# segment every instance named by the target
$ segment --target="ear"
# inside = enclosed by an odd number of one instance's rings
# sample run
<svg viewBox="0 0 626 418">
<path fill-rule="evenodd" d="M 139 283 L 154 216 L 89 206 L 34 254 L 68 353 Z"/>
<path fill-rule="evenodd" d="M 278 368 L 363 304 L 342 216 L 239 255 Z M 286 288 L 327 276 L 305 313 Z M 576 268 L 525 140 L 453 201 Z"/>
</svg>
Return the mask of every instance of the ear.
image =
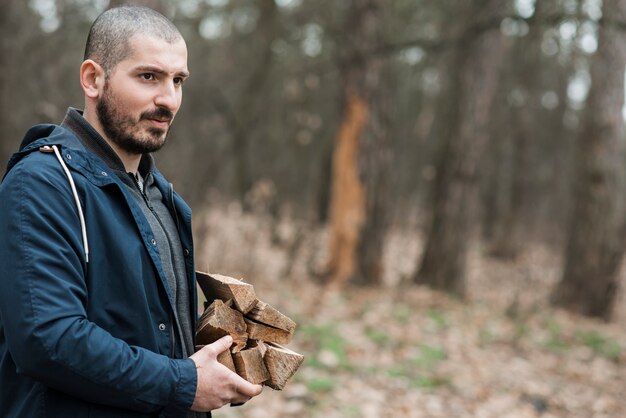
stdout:
<svg viewBox="0 0 626 418">
<path fill-rule="evenodd" d="M 105 74 L 103 69 L 99 64 L 89 58 L 83 62 L 80 68 L 80 80 L 81 86 L 85 94 L 85 96 L 93 99 L 98 98 L 103 90 L 105 81 Z"/>
</svg>

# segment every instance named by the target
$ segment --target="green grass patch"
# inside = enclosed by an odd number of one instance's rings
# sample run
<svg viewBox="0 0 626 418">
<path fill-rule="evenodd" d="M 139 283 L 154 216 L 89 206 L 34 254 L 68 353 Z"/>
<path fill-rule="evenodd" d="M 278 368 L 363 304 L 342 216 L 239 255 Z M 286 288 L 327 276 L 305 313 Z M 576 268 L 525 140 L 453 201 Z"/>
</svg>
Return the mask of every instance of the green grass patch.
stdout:
<svg viewBox="0 0 626 418">
<path fill-rule="evenodd" d="M 390 344 L 391 340 L 390 336 L 380 328 L 370 327 L 365 328 L 365 335 L 373 342 L 380 347 L 388 346 Z"/>
<path fill-rule="evenodd" d="M 480 328 L 478 334 L 478 338 L 479 346 L 484 347 L 493 343 L 496 339 L 492 330 L 490 326 L 487 325 Z"/>
<path fill-rule="evenodd" d="M 419 351 L 417 355 L 402 362 L 386 370 L 387 377 L 395 379 L 406 379 L 412 388 L 425 389 L 435 389 L 439 387 L 449 385 L 450 382 L 448 378 L 440 376 L 436 370 L 438 365 L 447 358 L 447 354 L 443 348 L 424 344 L 419 346 Z"/>
<path fill-rule="evenodd" d="M 447 318 L 443 312 L 433 309 L 429 309 L 426 314 L 430 322 L 433 326 L 435 330 L 439 331 L 445 329 L 449 326 L 449 322 Z"/>
<path fill-rule="evenodd" d="M 323 377 L 319 377 L 311 379 L 307 383 L 307 387 L 310 392 L 317 393 L 325 393 L 329 392 L 333 390 L 335 386 L 335 382 L 329 378 Z"/>
<path fill-rule="evenodd" d="M 398 366 L 394 366 L 386 371 L 387 376 L 391 378 L 402 378 L 409 377 L 410 371 L 405 367 Z"/>
<path fill-rule="evenodd" d="M 362 417 L 361 412 L 358 406 L 353 404 L 349 404 L 345 405 L 342 405 L 340 409 L 341 411 L 341 416 L 344 417 Z"/>
<path fill-rule="evenodd" d="M 399 324 L 406 324 L 408 323 L 411 316 L 411 311 L 409 307 L 407 305 L 403 304 L 399 304 L 394 308 L 393 312 L 393 316 L 395 319 Z"/>
<path fill-rule="evenodd" d="M 335 324 L 320 324 L 318 325 L 308 325 L 304 326 L 299 330 L 300 338 L 310 346 L 313 354 L 308 361 L 309 366 L 317 368 L 325 368 L 326 366 L 317 359 L 316 353 L 326 350 L 335 354 L 338 360 L 338 367 L 349 370 L 353 369 L 346 352 L 346 348 L 348 343 L 339 333 Z"/>
<path fill-rule="evenodd" d="M 419 389 L 431 390 L 450 385 L 450 381 L 447 378 L 434 375 L 425 375 L 423 376 L 419 376 L 411 380 L 410 385 L 411 387 Z"/>
<path fill-rule="evenodd" d="M 525 322 L 520 321 L 516 321 L 513 332 L 513 342 L 516 344 L 520 342 L 524 337 L 528 335 L 529 329 Z"/>
<path fill-rule="evenodd" d="M 612 361 L 618 361 L 622 350 L 618 342 L 612 338 L 605 336 L 594 330 L 592 331 L 580 331 L 576 332 L 576 339 L 586 346 L 590 348 L 596 356 L 600 356 L 608 359 Z"/>
<path fill-rule="evenodd" d="M 560 324 L 552 318 L 548 318 L 545 324 L 548 336 L 543 345 L 547 349 L 551 351 L 558 352 L 562 352 L 566 351 L 571 347 L 571 343 L 564 335 Z"/>
<path fill-rule="evenodd" d="M 420 355 L 413 359 L 412 360 L 412 364 L 416 367 L 429 370 L 436 368 L 438 364 L 442 361 L 447 358 L 447 354 L 443 348 L 439 347 L 422 344 L 419 348 L 420 348 Z"/>
</svg>

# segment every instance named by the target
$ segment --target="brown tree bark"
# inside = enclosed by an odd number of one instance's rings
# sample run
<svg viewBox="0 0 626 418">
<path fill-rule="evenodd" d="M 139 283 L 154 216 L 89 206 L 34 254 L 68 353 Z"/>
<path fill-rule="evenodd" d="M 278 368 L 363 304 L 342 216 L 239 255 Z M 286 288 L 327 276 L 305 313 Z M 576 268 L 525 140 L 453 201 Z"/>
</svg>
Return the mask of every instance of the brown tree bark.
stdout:
<svg viewBox="0 0 626 418">
<path fill-rule="evenodd" d="M 420 266 L 414 277 L 414 281 L 461 296 L 465 295 L 465 276 L 467 251 L 473 228 L 478 218 L 479 185 L 478 168 L 489 138 L 489 126 L 491 105 L 498 85 L 499 70 L 504 50 L 500 32 L 496 29 L 477 31 L 482 22 L 492 20 L 493 14 L 503 10 L 502 1 L 488 0 L 474 3 L 465 33 L 456 47 L 451 89 L 455 94 L 446 112 L 441 112 L 439 117 L 445 117 L 449 128 L 444 133 L 445 145 L 437 166 L 437 175 L 433 197 L 433 218 Z"/>
<path fill-rule="evenodd" d="M 382 13 L 385 3 L 381 0 L 358 0 L 353 2 L 346 27 L 351 29 L 345 40 L 342 58 L 342 70 L 344 77 L 344 107 L 342 120 L 337 134 L 332 165 L 330 216 L 330 256 L 327 264 L 330 284 L 342 285 L 349 281 L 360 284 L 375 284 L 382 280 L 382 254 L 388 214 L 387 189 L 388 172 L 391 161 L 390 139 L 388 132 L 388 121 L 389 101 L 383 57 L 373 53 L 382 35 Z"/>
<path fill-rule="evenodd" d="M 624 101 L 624 72 L 626 64 L 626 40 L 621 29 L 616 23 L 626 20 L 626 2 L 618 0 L 605 0 L 603 10 L 604 18 L 600 21 L 598 50 L 592 59 L 591 70 L 592 85 L 588 97 L 578 153 L 577 172 L 567 246 L 565 253 L 563 277 L 551 296 L 553 304 L 581 314 L 609 319 L 618 287 L 617 274 L 624 251 L 624 193 L 625 179 L 624 156 L 624 123 L 622 113 Z"/>
</svg>

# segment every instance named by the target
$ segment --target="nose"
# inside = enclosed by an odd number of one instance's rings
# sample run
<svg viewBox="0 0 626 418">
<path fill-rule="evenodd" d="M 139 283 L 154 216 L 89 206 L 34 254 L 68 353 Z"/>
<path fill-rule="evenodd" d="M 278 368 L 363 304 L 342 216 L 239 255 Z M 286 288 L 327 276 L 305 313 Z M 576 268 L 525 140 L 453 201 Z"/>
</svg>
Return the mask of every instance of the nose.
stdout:
<svg viewBox="0 0 626 418">
<path fill-rule="evenodd" d="M 175 114 L 180 105 L 180 98 L 181 98 L 179 89 L 177 89 L 173 82 L 169 81 L 170 82 L 164 82 L 155 98 L 154 97 L 154 102 L 156 106 L 168 109 Z"/>
</svg>

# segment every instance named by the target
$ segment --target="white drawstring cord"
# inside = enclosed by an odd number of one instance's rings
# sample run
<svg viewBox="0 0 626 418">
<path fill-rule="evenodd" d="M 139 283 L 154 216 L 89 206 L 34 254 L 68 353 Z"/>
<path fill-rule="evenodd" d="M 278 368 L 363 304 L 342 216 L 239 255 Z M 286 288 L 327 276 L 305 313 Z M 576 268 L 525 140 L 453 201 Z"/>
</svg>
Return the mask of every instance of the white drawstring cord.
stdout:
<svg viewBox="0 0 626 418">
<path fill-rule="evenodd" d="M 87 264 L 89 261 L 89 252 L 85 220 L 75 184 L 73 178 L 62 157 L 56 145 L 52 145 L 52 148 L 66 175 L 69 181 L 75 201 L 77 208 L 80 220 L 81 225 L 82 237 L 84 246 L 85 260 Z"/>
</svg>

